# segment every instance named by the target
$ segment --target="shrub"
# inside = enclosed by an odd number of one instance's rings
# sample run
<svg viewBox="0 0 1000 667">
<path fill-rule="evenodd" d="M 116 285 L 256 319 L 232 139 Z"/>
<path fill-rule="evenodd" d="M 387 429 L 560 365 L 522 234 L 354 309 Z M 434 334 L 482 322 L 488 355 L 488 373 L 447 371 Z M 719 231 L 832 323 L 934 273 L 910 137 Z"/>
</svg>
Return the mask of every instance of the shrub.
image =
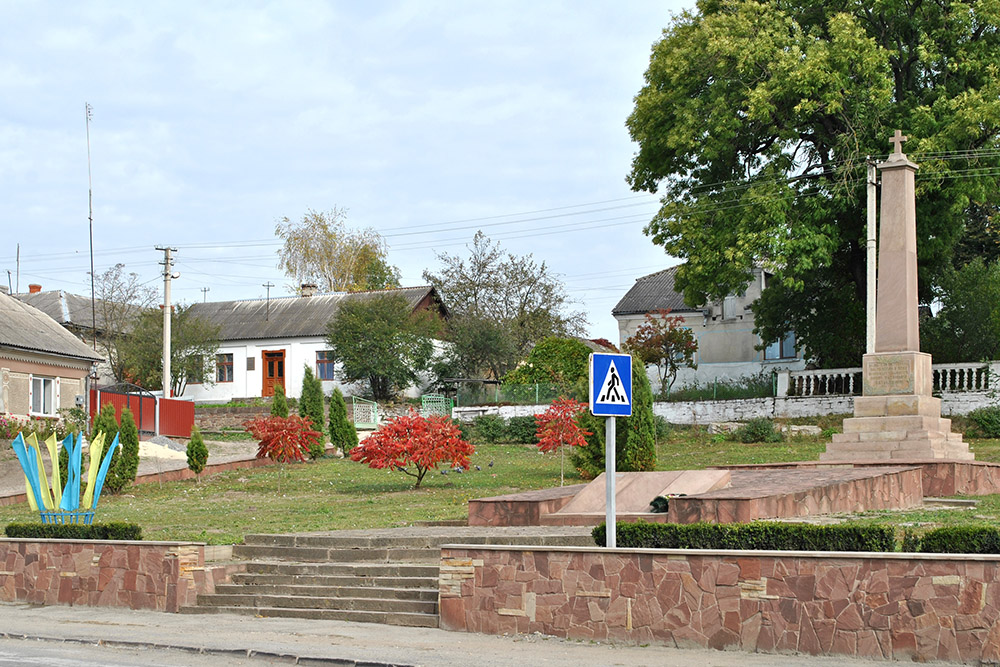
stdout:
<svg viewBox="0 0 1000 667">
<path fill-rule="evenodd" d="M 121 415 L 121 421 L 119 431 L 119 447 L 113 456 L 105 482 L 105 488 L 114 493 L 120 493 L 133 484 L 136 477 L 139 461 L 139 437 L 138 430 L 131 412 L 128 408 L 123 408 Z M 110 446 L 113 439 L 113 434 L 106 436 L 105 442 Z"/>
<path fill-rule="evenodd" d="M 484 414 L 476 417 L 473 421 L 475 432 L 478 438 L 488 443 L 497 443 L 503 441 L 506 437 L 506 425 L 504 419 L 498 415 Z"/>
<path fill-rule="evenodd" d="M 586 436 L 586 445 L 571 450 L 571 462 L 583 479 L 593 479 L 605 471 L 605 439 L 604 435 L 605 427 L 604 420 L 594 416 L 588 410 L 578 418 L 578 425 L 590 434 Z"/>
<path fill-rule="evenodd" d="M 511 442 L 522 444 L 533 444 L 536 439 L 536 432 L 537 428 L 535 416 L 525 416 L 521 417 L 512 417 L 507 420 L 506 427 L 506 439 Z"/>
<path fill-rule="evenodd" d="M 358 445 L 357 432 L 353 423 L 348 419 L 346 405 L 343 395 L 339 388 L 335 388 L 331 396 L 329 412 L 329 430 L 330 440 L 334 447 L 339 448 L 345 455 Z"/>
<path fill-rule="evenodd" d="M 968 413 L 967 418 L 973 425 L 972 431 L 969 435 L 972 437 L 993 438 L 1000 438 L 1000 406 L 992 405 L 974 409 Z"/>
<path fill-rule="evenodd" d="M 119 426 L 116 419 L 114 406 L 109 403 L 102 406 L 99 412 L 95 414 L 91 427 L 90 438 L 91 442 L 97 434 L 103 432 L 105 436 L 105 446 L 109 448 L 114 439 L 115 435 L 119 433 Z M 112 493 L 116 493 L 114 474 L 121 456 L 121 443 L 119 437 L 119 446 L 112 455 L 105 481 L 105 487 Z M 60 460 L 61 472 L 64 473 L 63 480 L 69 479 L 65 476 L 67 470 L 61 467 L 65 450 L 61 448 Z M 68 454 L 65 462 L 68 469 Z"/>
<path fill-rule="evenodd" d="M 708 523 L 676 524 L 640 523 L 617 523 L 616 546 L 623 548 L 708 549 L 887 552 L 895 551 L 895 532 L 893 527 L 884 525 L 841 524 L 825 526 L 762 521 L 743 524 L 712 524 Z M 606 525 L 602 523 L 593 530 L 592 535 L 599 546 L 606 544 Z"/>
<path fill-rule="evenodd" d="M 321 438 L 321 434 L 312 429 L 311 420 L 295 415 L 287 417 L 274 416 L 249 420 L 243 424 L 245 429 L 260 441 L 256 458 L 266 458 L 283 463 L 294 461 L 305 461 L 311 443 Z"/>
<path fill-rule="evenodd" d="M 565 446 L 578 447 L 587 445 L 586 437 L 590 432 L 580 428 L 578 424 L 578 418 L 587 408 L 587 404 L 568 398 L 562 397 L 553 402 L 546 412 L 536 417 L 537 429 L 536 436 L 538 440 L 537 445 L 540 451 L 545 452 L 560 450 Z M 560 465 L 560 486 L 564 485 L 564 460 L 561 456 Z"/>
<path fill-rule="evenodd" d="M 8 538 L 31 539 L 102 540 L 117 540 L 138 541 L 142 539 L 141 527 L 137 524 L 121 522 L 102 523 L 88 525 L 74 524 L 11 523 L 5 527 L 5 534 Z"/>
<path fill-rule="evenodd" d="M 656 437 L 653 410 L 653 398 L 649 380 L 642 361 L 633 355 L 632 362 L 632 415 L 622 420 L 619 427 L 624 433 L 624 438 L 616 436 L 616 471 L 651 471 L 655 469 L 656 459 L 655 443 Z"/>
<path fill-rule="evenodd" d="M 667 438 L 671 430 L 671 425 L 665 418 L 659 415 L 655 415 L 654 420 L 655 434 L 658 441 Z"/>
<path fill-rule="evenodd" d="M 274 393 L 272 399 L 271 410 L 270 414 L 275 417 L 286 418 L 289 416 L 289 409 L 283 385 L 279 384 L 274 384 Z"/>
<path fill-rule="evenodd" d="M 770 419 L 764 418 L 755 418 L 750 420 L 742 427 L 736 431 L 735 435 L 740 442 L 748 444 L 753 443 L 768 443 L 779 442 L 783 439 L 780 432 L 775 430 L 774 424 Z"/>
<path fill-rule="evenodd" d="M 461 421 L 457 419 L 452 419 L 452 422 L 459 431 L 461 438 L 466 441 L 471 441 L 474 431 L 474 427 L 472 423 Z"/>
<path fill-rule="evenodd" d="M 299 415 L 310 419 L 314 428 L 319 429 L 324 422 L 324 400 L 322 383 L 313 373 L 311 369 L 307 364 L 304 368 L 304 374 L 298 408 Z M 325 452 L 325 437 L 320 437 L 310 446 L 309 453 L 310 458 L 314 460 L 322 456 Z"/>
<path fill-rule="evenodd" d="M 398 417 L 380 425 L 377 430 L 349 453 L 353 461 L 367 463 L 371 468 L 395 470 L 416 478 L 414 488 L 418 488 L 428 470 L 436 468 L 441 462 L 450 462 L 451 467 L 469 468 L 469 458 L 474 452 L 474 447 L 460 437 L 460 431 L 449 417 L 441 415 L 424 417 L 411 410 L 408 415 Z"/>
<path fill-rule="evenodd" d="M 209 454 L 208 450 L 198 427 L 192 425 L 191 437 L 186 449 L 188 468 L 198 476 L 199 482 L 201 473 L 205 468 Z"/>
<path fill-rule="evenodd" d="M 948 526 L 929 531 L 920 539 L 919 551 L 933 553 L 999 554 L 1000 554 L 1000 529 L 994 526 L 986 525 L 967 525 L 965 526 Z"/>
</svg>

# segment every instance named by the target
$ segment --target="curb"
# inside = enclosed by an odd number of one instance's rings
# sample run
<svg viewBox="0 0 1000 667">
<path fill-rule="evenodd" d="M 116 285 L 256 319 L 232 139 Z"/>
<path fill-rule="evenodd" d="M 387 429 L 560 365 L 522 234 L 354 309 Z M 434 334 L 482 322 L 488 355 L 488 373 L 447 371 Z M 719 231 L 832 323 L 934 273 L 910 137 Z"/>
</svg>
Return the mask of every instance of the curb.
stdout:
<svg viewBox="0 0 1000 667">
<path fill-rule="evenodd" d="M 417 667 L 411 664 L 342 658 L 306 656 L 253 649 L 221 648 L 191 646 L 144 641 L 106 640 L 79 638 L 66 638 L 16 633 L 0 632 L 0 638 L 58 643 L 82 644 L 118 648 L 167 650 L 208 655 L 223 655 L 264 660 L 270 664 L 279 663 L 320 667 Z"/>
</svg>

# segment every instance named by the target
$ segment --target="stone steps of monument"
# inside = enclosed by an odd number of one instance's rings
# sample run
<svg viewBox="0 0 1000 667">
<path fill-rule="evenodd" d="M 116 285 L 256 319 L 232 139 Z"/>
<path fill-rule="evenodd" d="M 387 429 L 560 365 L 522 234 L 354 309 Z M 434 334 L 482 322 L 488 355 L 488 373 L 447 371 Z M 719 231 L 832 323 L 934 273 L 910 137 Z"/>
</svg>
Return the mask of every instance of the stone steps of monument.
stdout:
<svg viewBox="0 0 1000 667">
<path fill-rule="evenodd" d="M 203 606 L 182 608 L 180 613 L 197 614 L 209 614 L 222 613 L 257 617 L 288 618 L 375 623 L 400 626 L 438 628 L 438 614 L 350 610 L 278 607 L 271 608 L 238 606 L 220 606 Z"/>
<path fill-rule="evenodd" d="M 325 609 L 349 611 L 413 613 L 437 615 L 437 596 L 430 600 L 418 600 L 374 597 L 370 596 L 358 597 L 327 595 L 314 595 L 304 592 L 300 595 L 288 594 L 275 594 L 253 591 L 239 593 L 215 593 L 210 595 L 198 596 L 198 606 L 219 607 L 285 608 L 294 609 Z"/>
<path fill-rule="evenodd" d="M 355 587 L 378 588 L 387 586 L 399 589 L 418 589 L 436 586 L 438 569 L 421 566 L 422 576 L 399 576 L 395 574 L 349 573 L 327 575 L 315 574 L 297 574 L 273 572 L 254 572 L 236 573 L 231 576 L 231 583 L 258 586 L 305 586 L 334 588 Z"/>
</svg>

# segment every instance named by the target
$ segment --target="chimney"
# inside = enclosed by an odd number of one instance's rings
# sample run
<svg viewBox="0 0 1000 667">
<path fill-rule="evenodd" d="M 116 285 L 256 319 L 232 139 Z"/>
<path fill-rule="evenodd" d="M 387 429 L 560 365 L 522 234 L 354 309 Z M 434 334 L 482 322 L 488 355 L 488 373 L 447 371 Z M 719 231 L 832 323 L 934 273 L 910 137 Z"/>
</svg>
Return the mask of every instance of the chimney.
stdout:
<svg viewBox="0 0 1000 667">
<path fill-rule="evenodd" d="M 318 285 L 311 283 L 302 283 L 300 287 L 300 295 L 303 297 L 310 297 L 315 295 L 318 289 Z"/>
<path fill-rule="evenodd" d="M 40 293 L 43 287 L 39 284 L 29 284 L 28 289 L 29 287 L 29 293 L 32 294 Z"/>
</svg>

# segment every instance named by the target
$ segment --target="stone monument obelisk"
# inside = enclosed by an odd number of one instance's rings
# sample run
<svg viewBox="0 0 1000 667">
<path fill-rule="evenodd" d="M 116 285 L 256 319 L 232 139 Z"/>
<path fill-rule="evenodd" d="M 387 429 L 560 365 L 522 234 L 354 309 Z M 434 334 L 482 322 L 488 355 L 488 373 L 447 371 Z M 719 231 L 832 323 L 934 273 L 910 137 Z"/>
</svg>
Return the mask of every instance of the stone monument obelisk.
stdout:
<svg viewBox="0 0 1000 667">
<path fill-rule="evenodd" d="M 933 379 L 930 355 L 919 351 L 915 194 L 914 178 L 917 167 L 902 151 L 902 143 L 907 139 L 898 129 L 891 141 L 895 144 L 894 152 L 878 167 L 882 175 L 882 191 L 877 278 L 875 352 L 863 356 L 863 395 L 854 399 L 854 417 L 844 420 L 843 434 L 835 434 L 821 461 L 836 461 L 888 459 L 941 459 L 970 460 L 974 458 L 960 434 L 951 433 L 951 420 L 941 418 L 939 399 L 932 396 Z"/>
</svg>

